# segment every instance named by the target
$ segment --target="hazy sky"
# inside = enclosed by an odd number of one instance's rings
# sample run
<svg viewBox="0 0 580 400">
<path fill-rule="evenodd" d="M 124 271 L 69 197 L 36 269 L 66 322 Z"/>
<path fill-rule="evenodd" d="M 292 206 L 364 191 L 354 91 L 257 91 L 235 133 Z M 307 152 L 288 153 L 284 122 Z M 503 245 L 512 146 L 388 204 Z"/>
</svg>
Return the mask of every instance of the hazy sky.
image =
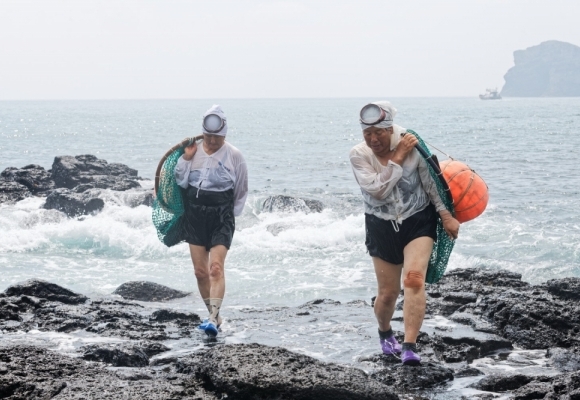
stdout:
<svg viewBox="0 0 580 400">
<path fill-rule="evenodd" d="M 502 86 L 504 73 L 513 65 L 513 51 L 554 39 L 580 45 L 580 0 L 455 0 L 451 1 L 419 0 L 392 1 L 382 0 L 237 0 L 233 1 L 119 0 L 0 0 L 0 100 L 21 99 L 89 99 L 325 97 L 475 96 L 487 87 Z"/>
</svg>

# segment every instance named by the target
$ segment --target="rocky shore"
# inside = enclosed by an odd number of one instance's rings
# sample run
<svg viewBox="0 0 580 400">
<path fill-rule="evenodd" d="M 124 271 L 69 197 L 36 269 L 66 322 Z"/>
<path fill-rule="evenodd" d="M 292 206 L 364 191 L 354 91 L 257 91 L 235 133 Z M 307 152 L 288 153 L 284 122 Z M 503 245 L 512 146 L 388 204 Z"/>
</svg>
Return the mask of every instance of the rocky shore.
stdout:
<svg viewBox="0 0 580 400">
<path fill-rule="evenodd" d="M 224 307 L 225 323 L 217 340 L 210 340 L 196 328 L 202 320 L 191 308 L 192 294 L 147 281 L 128 281 L 106 296 L 86 296 L 50 282 L 35 278 L 9 287 L 0 296 L 0 398 L 13 399 L 404 399 L 580 399 L 580 278 L 553 279 L 537 286 L 521 281 L 521 275 L 502 270 L 460 269 L 448 271 L 440 283 L 428 286 L 427 316 L 417 343 L 424 362 L 420 367 L 404 367 L 398 359 L 380 354 L 371 298 L 342 303 L 329 299 L 315 299 L 295 307 Z M 76 219 L 101 210 L 108 201 L 133 207 L 152 204 L 152 189 L 143 189 L 136 171 L 122 164 L 111 164 L 90 155 L 56 157 L 50 171 L 36 165 L 5 169 L 0 175 L 0 203 L 11 204 L 35 195 L 47 199 L 42 206 Z M 325 206 L 320 201 L 273 195 L 263 202 L 262 212 L 321 212 Z M 402 342 L 402 298 L 401 294 L 393 322 L 394 331 Z M 271 224 L 266 229 L 275 236 L 287 229 L 283 222 Z"/>
<path fill-rule="evenodd" d="M 47 197 L 43 208 L 58 210 L 70 217 L 76 217 L 100 211 L 104 207 L 105 201 L 114 201 L 128 206 L 135 207 L 142 204 L 151 205 L 153 201 L 153 195 L 152 190 L 144 190 L 138 180 L 137 171 L 123 164 L 115 163 L 109 163 L 92 155 L 79 155 L 77 156 L 61 156 L 55 157 L 51 170 L 46 170 L 41 166 L 33 164 L 20 168 L 12 167 L 6 168 L 0 175 L 0 204 L 11 204 L 32 196 Z"/>
<path fill-rule="evenodd" d="M 372 326 L 372 309 L 368 301 L 360 300 L 343 304 L 327 299 L 314 300 L 297 307 L 229 310 L 226 324 L 231 327 L 212 342 L 196 329 L 201 320 L 197 314 L 173 308 L 174 302 L 188 294 L 150 282 L 127 282 L 109 296 L 90 298 L 52 283 L 36 279 L 10 286 L 0 296 L 0 399 L 116 399 L 121 398 L 166 399 L 442 399 L 450 398 L 580 399 L 580 307 L 577 301 L 580 296 L 580 278 L 551 280 L 540 285 L 529 285 L 516 274 L 505 271 L 486 271 L 474 269 L 450 270 L 440 283 L 428 286 L 428 316 L 418 342 L 423 359 L 421 367 L 404 367 L 399 360 L 378 353 L 362 355 L 349 364 L 323 361 L 311 356 L 276 345 L 278 335 L 311 324 L 312 330 L 300 333 L 306 338 L 320 336 L 315 327 L 326 326 L 327 338 L 334 327 L 364 323 Z M 44 345 L 28 342 L 33 335 L 86 338 L 82 345 L 63 349 L 47 338 Z M 362 343 L 371 340 L 365 329 L 352 329 L 345 339 Z M 244 330 L 246 340 L 241 340 L 234 333 Z M 445 324 L 428 324 L 436 319 L 445 320 Z M 264 333 L 271 324 L 277 328 Z M 395 319 L 402 319 L 399 311 Z"/>
</svg>

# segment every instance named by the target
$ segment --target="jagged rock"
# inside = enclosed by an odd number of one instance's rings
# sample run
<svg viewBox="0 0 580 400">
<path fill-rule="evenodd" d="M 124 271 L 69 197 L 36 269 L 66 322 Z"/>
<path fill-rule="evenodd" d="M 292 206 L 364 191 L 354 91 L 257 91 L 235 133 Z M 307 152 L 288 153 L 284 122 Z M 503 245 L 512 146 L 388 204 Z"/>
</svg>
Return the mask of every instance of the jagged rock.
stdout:
<svg viewBox="0 0 580 400">
<path fill-rule="evenodd" d="M 568 300 L 580 300 L 580 278 L 574 277 L 568 277 L 568 278 L 548 280 L 543 286 L 545 286 L 549 293 L 561 299 Z"/>
<path fill-rule="evenodd" d="M 323 203 L 319 201 L 280 195 L 270 196 L 263 202 L 262 211 L 267 212 L 303 212 L 307 213 L 312 212 L 321 212 L 324 208 Z"/>
<path fill-rule="evenodd" d="M 70 190 L 61 188 L 53 190 L 47 197 L 46 201 L 43 207 L 46 209 L 54 209 L 62 212 L 71 217 L 75 217 L 89 214 L 97 212 L 103 209 L 104 205 L 104 201 L 89 191 L 84 193 L 79 194 L 71 192 Z"/>
<path fill-rule="evenodd" d="M 56 187 L 72 189 L 81 186 L 76 190 L 83 191 L 93 188 L 120 190 L 125 190 L 140 187 L 139 183 L 134 180 L 137 178 L 137 171 L 123 164 L 115 163 L 108 164 L 105 160 L 99 159 L 92 155 L 80 155 L 78 156 L 63 156 L 55 157 L 52 167 L 52 177 L 55 183 Z"/>
<path fill-rule="evenodd" d="M 577 347 L 572 349 L 553 348 L 548 350 L 546 356 L 549 357 L 549 365 L 553 366 L 559 370 L 565 372 L 572 372 L 580 370 L 580 348 Z"/>
<path fill-rule="evenodd" d="M 463 377 L 476 376 L 484 375 L 484 373 L 480 370 L 476 368 L 475 368 L 467 366 L 461 368 L 454 373 L 455 378 Z"/>
<path fill-rule="evenodd" d="M 88 346 L 84 346 L 80 349 L 83 351 L 82 358 L 88 361 L 97 361 L 106 363 L 116 367 L 143 367 L 149 365 L 149 358 L 141 348 L 137 346 L 105 345 L 90 345 Z"/>
<path fill-rule="evenodd" d="M 147 342 L 135 344 L 128 343 L 116 344 L 99 344 L 83 346 L 81 349 L 82 353 L 82 358 L 89 361 L 97 361 L 106 363 L 118 367 L 143 367 L 149 365 L 149 358 L 155 355 L 169 350 L 169 348 L 159 343 Z"/>
<path fill-rule="evenodd" d="M 161 309 L 153 312 L 150 318 L 151 321 L 160 322 L 175 321 L 179 321 L 188 322 L 194 324 L 199 324 L 201 321 L 200 317 L 196 314 L 192 313 L 187 313 L 166 309 Z"/>
<path fill-rule="evenodd" d="M 7 296 L 31 296 L 72 305 L 84 303 L 88 298 L 81 294 L 76 293 L 70 290 L 53 283 L 38 279 L 31 279 L 8 287 L 3 293 Z"/>
<path fill-rule="evenodd" d="M 513 349 L 512 344 L 508 341 L 496 336 L 491 336 L 486 339 L 479 339 L 467 337 L 457 338 L 435 335 L 432 346 L 439 358 L 447 362 L 455 362 L 466 361 L 470 363 L 474 360 L 490 354 L 500 349 Z"/>
<path fill-rule="evenodd" d="M 526 385 L 532 381 L 535 377 L 519 374 L 508 376 L 500 375 L 488 375 L 477 382 L 468 386 L 479 390 L 497 392 L 504 392 L 514 390 Z"/>
<path fill-rule="evenodd" d="M 580 346 L 580 305 L 575 301 L 552 296 L 544 285 L 532 286 L 520 280 L 521 275 L 503 271 L 491 271 L 471 269 L 451 270 L 438 284 L 428 286 L 429 299 L 427 313 L 445 315 L 450 310 L 456 309 L 450 317 L 455 321 L 468 324 L 486 332 L 494 332 L 513 343 L 528 349 L 546 349 L 552 347 L 565 347 Z M 450 292 L 463 292 L 477 294 L 476 303 L 451 303 L 442 299 Z M 577 280 L 566 278 L 551 287 L 564 287 L 565 282 L 571 282 L 571 289 Z"/>
<path fill-rule="evenodd" d="M 9 181 L 13 181 L 25 186 L 31 193 L 36 195 L 44 193 L 50 190 L 54 189 L 55 185 L 50 172 L 45 170 L 44 168 L 38 165 L 31 164 L 21 168 L 10 167 L 5 169 L 0 175 L 3 178 Z"/>
<path fill-rule="evenodd" d="M 119 295 L 125 299 L 143 301 L 164 301 L 184 297 L 190 294 L 189 292 L 183 292 L 166 286 L 151 282 L 143 281 L 130 281 L 132 282 L 127 282 L 119 286 L 113 293 Z"/>
<path fill-rule="evenodd" d="M 511 399 L 516 400 L 546 399 L 545 396 L 552 391 L 552 387 L 549 383 L 541 382 L 532 382 L 527 384 L 513 392 Z"/>
<path fill-rule="evenodd" d="M 276 347 L 269 347 L 256 344 L 218 346 L 192 356 L 179 362 L 175 372 L 185 374 L 192 374 L 205 382 L 205 388 L 238 399 L 327 399 L 331 400 L 376 399 L 397 399 L 391 388 L 368 377 L 362 370 L 324 363 L 313 358 Z"/>
<path fill-rule="evenodd" d="M 0 177 L 0 204 L 4 203 L 9 204 L 15 203 L 28 197 L 32 195 L 27 187 L 19 183 Z"/>
<path fill-rule="evenodd" d="M 568 43 L 552 40 L 528 48 L 524 50 L 518 50 L 514 52 L 514 66 L 504 75 L 505 83 L 500 95 L 506 97 L 553 97 L 580 96 L 580 47 Z"/>
<path fill-rule="evenodd" d="M 118 371 L 110 371 L 104 365 L 97 363 L 88 363 L 78 358 L 73 358 L 33 346 L 13 346 L 11 347 L 0 347 L 0 360 L 3 367 L 0 373 L 0 397 L 17 400 L 40 400 L 56 398 L 75 400 L 87 399 L 98 400 L 116 400 L 124 397 L 134 399 L 152 400 L 165 399 L 192 399 L 217 400 L 216 396 L 202 388 L 202 383 L 192 376 L 185 376 L 175 379 L 160 371 L 153 374 L 141 372 L 129 374 Z"/>
<path fill-rule="evenodd" d="M 404 366 L 398 361 L 385 368 L 371 374 L 372 378 L 389 386 L 391 386 L 401 391 L 415 391 L 428 389 L 445 384 L 445 383 L 454 379 L 453 370 L 438 364 L 430 362 L 424 362 L 419 366 L 414 367 L 410 366 Z"/>
</svg>

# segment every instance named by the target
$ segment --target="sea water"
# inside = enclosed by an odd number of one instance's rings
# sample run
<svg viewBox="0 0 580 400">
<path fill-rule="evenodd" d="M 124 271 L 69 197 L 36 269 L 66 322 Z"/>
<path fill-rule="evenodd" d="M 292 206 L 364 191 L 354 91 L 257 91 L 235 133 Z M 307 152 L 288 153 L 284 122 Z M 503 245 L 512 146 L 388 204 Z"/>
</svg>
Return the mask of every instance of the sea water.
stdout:
<svg viewBox="0 0 580 400">
<path fill-rule="evenodd" d="M 236 221 L 236 233 L 226 261 L 227 301 L 230 305 L 296 305 L 319 297 L 345 301 L 370 298 L 376 290 L 373 268 L 364 245 L 364 220 L 360 191 L 354 179 L 348 159 L 348 151 L 363 139 L 357 117 L 361 106 L 373 99 L 262 99 L 111 101 L 44 101 L 0 102 L 0 169 L 38 164 L 49 170 L 55 156 L 89 154 L 137 169 L 143 186 L 150 187 L 158 161 L 164 152 L 184 137 L 200 134 L 201 114 L 214 103 L 222 105 L 229 120 L 228 140 L 242 151 L 249 169 L 249 194 L 243 214 Z M 476 219 L 462 225 L 448 269 L 467 267 L 505 269 L 520 273 L 527 282 L 538 283 L 549 279 L 580 275 L 580 178 L 578 162 L 580 143 L 580 98 L 482 100 L 467 98 L 402 98 L 390 100 L 399 110 L 396 122 L 419 133 L 428 143 L 443 151 L 445 155 L 432 148 L 441 161 L 449 155 L 469 165 L 488 183 L 490 198 L 486 212 Z M 168 248 L 160 243 L 151 222 L 151 209 L 144 206 L 132 208 L 109 202 L 100 214 L 76 219 L 67 219 L 57 212 L 41 209 L 43 198 L 28 198 L 14 205 L 0 205 L 0 291 L 14 283 L 37 276 L 89 295 L 106 295 L 127 280 L 149 280 L 187 291 L 197 290 L 187 245 L 183 244 Z M 325 205 L 322 213 L 262 213 L 262 203 L 270 195 L 285 195 L 319 200 Z"/>
<path fill-rule="evenodd" d="M 276 318 L 276 310 L 299 305 L 321 297 L 346 302 L 362 299 L 368 302 L 377 290 L 373 269 L 364 245 L 364 220 L 361 196 L 348 161 L 348 151 L 362 140 L 357 113 L 370 99 L 201 100 L 0 102 L 0 169 L 37 164 L 49 169 L 55 156 L 89 154 L 138 169 L 142 186 L 150 189 L 158 161 L 167 150 L 183 138 L 199 134 L 202 113 L 214 103 L 222 105 L 229 119 L 228 140 L 242 151 L 248 164 L 250 193 L 242 215 L 236 219 L 236 233 L 226 261 L 227 288 L 223 311 L 226 320 L 220 338 L 226 343 L 256 342 L 281 346 L 325 360 L 369 368 L 364 358 L 377 353 L 376 324 L 370 307 L 325 309 L 307 327 L 294 319 Z M 580 141 L 580 98 L 558 99 L 508 99 L 493 101 L 465 98 L 404 98 L 391 100 L 399 110 L 396 122 L 419 133 L 429 143 L 448 155 L 432 150 L 442 161 L 449 155 L 470 165 L 488 183 L 490 198 L 487 210 L 478 218 L 462 225 L 448 268 L 504 269 L 520 273 L 525 281 L 539 283 L 549 279 L 580 275 L 580 180 L 578 164 Z M 167 248 L 158 241 L 151 219 L 151 207 L 131 208 L 110 200 L 99 214 L 71 219 L 56 211 L 41 209 L 45 199 L 32 197 L 12 205 L 0 205 L 0 289 L 29 278 L 42 278 L 90 296 L 108 296 L 118 285 L 131 280 L 149 280 L 195 294 L 166 304 L 152 303 L 148 309 L 168 307 L 205 314 L 205 307 L 198 295 L 187 244 Z M 36 344 L 74 355 L 83 344 L 116 341 L 84 332 L 58 333 L 34 331 L 0 334 L 2 342 Z M 499 369 L 508 373 L 514 368 L 532 374 L 549 374 L 544 353 L 516 349 L 507 360 L 486 357 L 477 361 L 477 367 L 488 372 Z M 262 212 L 263 201 L 274 194 L 320 200 L 325 206 L 321 213 L 285 212 Z M 432 335 L 435 329 L 454 329 L 472 336 L 478 333 L 436 315 L 424 322 L 422 330 Z M 187 354 L 201 345 L 195 333 L 190 339 L 164 341 L 171 350 L 160 357 Z M 467 387 L 474 378 L 459 378 L 434 398 L 450 399 L 473 394 Z M 401 332 L 403 324 L 396 319 L 392 328 Z M 264 312 L 247 313 L 254 306 Z"/>
</svg>

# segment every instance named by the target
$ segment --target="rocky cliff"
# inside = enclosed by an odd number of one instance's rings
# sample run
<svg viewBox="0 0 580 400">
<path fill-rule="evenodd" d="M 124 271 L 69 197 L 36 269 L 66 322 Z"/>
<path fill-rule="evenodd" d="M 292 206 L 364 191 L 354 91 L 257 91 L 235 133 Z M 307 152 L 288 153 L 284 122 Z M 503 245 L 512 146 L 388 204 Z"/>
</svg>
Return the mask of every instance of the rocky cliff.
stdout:
<svg viewBox="0 0 580 400">
<path fill-rule="evenodd" d="M 514 52 L 514 66 L 504 75 L 505 84 L 501 92 L 502 97 L 559 97 L 580 96 L 580 47 L 568 43 L 557 41 L 548 41 L 524 50 L 518 50 Z"/>
</svg>

